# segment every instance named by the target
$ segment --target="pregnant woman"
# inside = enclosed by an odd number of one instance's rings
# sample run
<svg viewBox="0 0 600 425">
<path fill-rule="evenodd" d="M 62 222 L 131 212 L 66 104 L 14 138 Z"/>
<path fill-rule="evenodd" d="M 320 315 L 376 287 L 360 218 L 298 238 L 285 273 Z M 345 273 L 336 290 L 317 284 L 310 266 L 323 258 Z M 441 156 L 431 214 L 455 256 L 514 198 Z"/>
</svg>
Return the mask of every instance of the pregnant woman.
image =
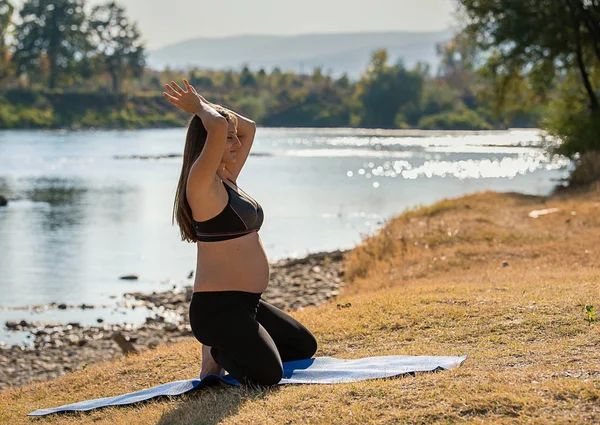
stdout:
<svg viewBox="0 0 600 425">
<path fill-rule="evenodd" d="M 278 383 L 283 375 L 282 362 L 311 358 L 317 350 L 317 342 L 309 330 L 290 316 L 260 298 L 269 282 L 269 263 L 258 232 L 263 222 L 263 211 L 259 203 L 238 187 L 237 178 L 249 154 L 256 130 L 254 122 L 234 112 L 209 102 L 184 79 L 184 89 L 172 80 L 162 95 L 175 106 L 193 115 L 188 124 L 181 173 L 175 197 L 173 214 L 178 223 L 183 240 L 197 243 L 197 262 L 193 294 L 189 308 L 190 324 L 195 338 L 203 344 L 201 378 L 211 374 L 223 375 L 225 370 L 244 385 L 272 385 Z"/>
</svg>

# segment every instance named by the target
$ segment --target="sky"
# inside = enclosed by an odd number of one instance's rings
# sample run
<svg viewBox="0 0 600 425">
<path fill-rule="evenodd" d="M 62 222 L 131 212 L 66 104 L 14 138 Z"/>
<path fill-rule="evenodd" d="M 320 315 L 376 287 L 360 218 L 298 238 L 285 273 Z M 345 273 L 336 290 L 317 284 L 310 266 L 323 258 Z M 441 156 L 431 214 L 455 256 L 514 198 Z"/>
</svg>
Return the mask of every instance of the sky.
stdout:
<svg viewBox="0 0 600 425">
<path fill-rule="evenodd" d="M 127 16 L 138 24 L 148 49 L 152 49 L 198 37 L 221 37 L 252 34 L 273 35 L 290 35 L 324 33 L 401 31 L 432 31 L 443 30 L 456 25 L 454 14 L 456 0 L 303 0 L 299 1 L 281 0 L 167 0 L 116 0 L 127 12 Z M 86 0 L 86 9 L 109 0 Z M 24 0 L 13 0 L 15 4 L 21 5 Z"/>
</svg>

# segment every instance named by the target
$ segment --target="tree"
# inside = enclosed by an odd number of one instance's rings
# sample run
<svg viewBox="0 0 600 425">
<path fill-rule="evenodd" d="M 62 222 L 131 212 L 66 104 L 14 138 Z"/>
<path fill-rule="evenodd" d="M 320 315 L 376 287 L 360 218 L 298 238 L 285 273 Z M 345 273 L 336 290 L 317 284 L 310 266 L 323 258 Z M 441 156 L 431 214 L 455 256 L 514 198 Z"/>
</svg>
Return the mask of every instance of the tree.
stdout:
<svg viewBox="0 0 600 425">
<path fill-rule="evenodd" d="M 9 74 L 9 60 L 8 43 L 7 38 L 10 33 L 12 22 L 12 16 L 14 11 L 14 7 L 9 0 L 0 0 L 0 82 L 7 78 Z"/>
<path fill-rule="evenodd" d="M 460 0 L 468 24 L 465 30 L 476 42 L 479 49 L 487 53 L 486 68 L 503 80 L 508 80 L 516 76 L 529 75 L 538 90 L 543 91 L 551 89 L 555 77 L 573 68 L 578 69 L 583 86 L 586 91 L 591 109 L 599 109 L 598 99 L 590 77 L 589 66 L 597 66 L 600 59 L 600 0 Z"/>
<path fill-rule="evenodd" d="M 525 80 L 537 95 L 542 96 L 555 91 L 558 84 L 564 84 L 565 78 L 573 72 L 578 74 L 579 86 L 587 100 L 587 114 L 574 104 L 558 101 L 565 110 L 553 115 L 559 117 L 576 110 L 584 114 L 577 119 L 579 125 L 600 130 L 600 106 L 598 98 L 597 76 L 600 63 L 600 0 L 460 0 L 467 25 L 463 32 L 473 39 L 479 50 L 485 54 L 485 64 L 480 71 L 496 81 L 495 90 L 498 96 L 514 95 L 515 91 Z M 593 135 L 589 132 L 572 133 L 569 129 L 570 137 L 562 141 L 566 143 L 564 151 L 570 155 L 587 150 L 600 150 L 600 133 Z M 562 129 L 570 128 L 565 121 L 553 125 L 557 135 L 561 137 Z M 569 101 L 575 101 L 578 97 L 573 95 Z"/>
<path fill-rule="evenodd" d="M 77 59 L 81 57 L 86 49 L 85 30 L 85 15 L 83 9 L 83 0 L 56 0 L 52 2 L 41 0 L 26 0 L 19 12 L 21 23 L 15 26 L 16 47 L 12 61 L 16 66 L 18 75 L 25 74 L 34 74 L 38 72 L 42 56 L 47 56 L 49 64 L 49 88 L 55 88 L 60 77 L 74 72 Z"/>
<path fill-rule="evenodd" d="M 322 67 L 316 67 L 313 69 L 313 73 L 311 77 L 312 82 L 316 85 L 319 85 L 326 81 L 326 77 L 324 76 L 322 71 Z"/>
<path fill-rule="evenodd" d="M 123 80 L 130 76 L 139 77 L 143 74 L 145 63 L 145 49 L 136 23 L 131 23 L 125 15 L 125 10 L 114 2 L 93 7 L 90 17 L 90 41 L 101 58 L 106 72 L 112 77 L 112 92 L 120 92 Z"/>
<path fill-rule="evenodd" d="M 336 85 L 340 88 L 343 89 L 347 89 L 350 85 L 350 81 L 346 72 L 336 81 Z"/>
<path fill-rule="evenodd" d="M 361 119 L 361 125 L 369 127 L 392 128 L 396 126 L 396 117 L 403 107 L 413 104 L 419 104 L 422 92 L 423 78 L 416 72 L 406 70 L 402 62 L 392 66 L 387 65 L 388 55 L 386 50 L 378 50 L 373 53 L 369 67 L 358 84 L 358 95 L 363 107 L 363 115 Z"/>
<path fill-rule="evenodd" d="M 249 69 L 247 65 L 246 64 L 243 68 L 239 77 L 239 80 L 240 86 L 245 87 L 245 86 L 256 87 L 257 83 L 256 79 L 253 74 Z"/>
<path fill-rule="evenodd" d="M 470 38 L 463 32 L 458 32 L 449 42 L 435 46 L 440 60 L 437 76 L 446 82 L 448 86 L 456 90 L 465 95 L 471 93 L 475 71 L 475 66 L 474 62 L 477 56 L 476 47 Z"/>
</svg>

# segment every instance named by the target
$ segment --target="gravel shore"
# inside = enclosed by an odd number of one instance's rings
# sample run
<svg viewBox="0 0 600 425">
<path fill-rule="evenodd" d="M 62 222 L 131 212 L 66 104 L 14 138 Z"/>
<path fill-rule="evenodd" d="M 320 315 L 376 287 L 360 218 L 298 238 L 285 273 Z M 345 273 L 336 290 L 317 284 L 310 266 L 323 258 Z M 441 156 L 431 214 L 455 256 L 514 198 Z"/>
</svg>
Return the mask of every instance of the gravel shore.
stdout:
<svg viewBox="0 0 600 425">
<path fill-rule="evenodd" d="M 188 308 L 193 288 L 189 286 L 182 292 L 170 291 L 150 294 L 134 293 L 125 295 L 140 302 L 155 312 L 155 317 L 147 319 L 145 324 L 137 325 L 128 324 L 114 325 L 85 326 L 75 322 L 61 325 L 22 321 L 18 322 L 12 321 L 5 324 L 8 329 L 30 331 L 35 337 L 32 348 L 16 346 L 5 348 L 0 347 L 0 391 L 13 387 L 18 387 L 34 381 L 43 381 L 53 379 L 68 372 L 84 368 L 93 363 L 122 357 L 126 351 L 142 351 L 188 338 L 193 338 L 188 320 Z M 300 259 L 284 259 L 270 265 L 270 282 L 262 297 L 266 301 L 283 310 L 289 311 L 322 304 L 336 297 L 344 284 L 343 255 L 346 251 L 338 251 L 314 253 Z"/>
</svg>

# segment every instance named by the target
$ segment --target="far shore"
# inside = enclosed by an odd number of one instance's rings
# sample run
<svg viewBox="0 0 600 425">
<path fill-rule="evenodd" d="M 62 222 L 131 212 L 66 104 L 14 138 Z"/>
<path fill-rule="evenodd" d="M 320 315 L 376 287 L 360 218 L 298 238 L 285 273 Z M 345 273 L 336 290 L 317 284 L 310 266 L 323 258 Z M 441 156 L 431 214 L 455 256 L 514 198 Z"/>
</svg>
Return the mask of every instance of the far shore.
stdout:
<svg viewBox="0 0 600 425">
<path fill-rule="evenodd" d="M 512 127 L 489 129 L 466 128 L 464 129 L 450 129 L 388 128 L 349 127 L 345 126 L 338 127 L 290 126 L 281 125 L 279 126 L 264 126 L 259 123 L 257 125 L 259 129 L 276 129 L 306 131 L 316 130 L 336 133 L 349 131 L 364 135 L 390 136 L 423 137 L 441 135 L 482 134 L 480 135 L 493 134 L 500 134 L 510 131 L 539 131 L 543 134 L 544 130 L 536 127 Z M 180 122 L 176 122 L 163 125 L 125 126 L 93 126 L 95 125 L 83 126 L 79 125 L 56 127 L 16 127 L 6 128 L 0 127 L 0 131 L 34 131 L 55 132 L 98 131 L 121 131 L 174 129 L 185 128 L 187 121 L 183 118 Z"/>
</svg>

